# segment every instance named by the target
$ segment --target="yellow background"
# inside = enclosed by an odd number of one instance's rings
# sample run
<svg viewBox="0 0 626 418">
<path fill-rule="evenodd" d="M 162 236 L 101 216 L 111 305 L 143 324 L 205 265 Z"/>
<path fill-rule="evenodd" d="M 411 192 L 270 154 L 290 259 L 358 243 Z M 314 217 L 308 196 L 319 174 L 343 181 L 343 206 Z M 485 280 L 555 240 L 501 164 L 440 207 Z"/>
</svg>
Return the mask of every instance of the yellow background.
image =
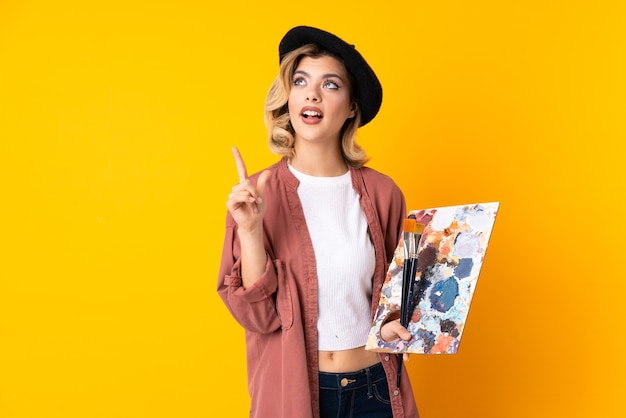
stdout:
<svg viewBox="0 0 626 418">
<path fill-rule="evenodd" d="M 356 44 L 376 71 L 384 87 L 384 104 L 377 119 L 359 132 L 360 141 L 372 157 L 371 166 L 391 175 L 404 190 L 410 209 L 497 200 L 502 203 L 459 353 L 454 356 L 412 356 L 408 366 L 423 418 L 476 417 L 621 417 L 626 415 L 624 342 L 624 166 L 626 131 L 626 7 L 623 1 L 414 1 L 276 2 L 3 0 L 0 8 L 0 418 L 244 417 L 248 410 L 243 333 L 221 304 L 215 291 L 227 192 L 237 179 L 229 148 L 238 144 L 252 173 L 276 160 L 266 148 L 262 114 L 263 97 L 277 70 L 277 44 L 288 28 L 302 23 L 322 27 Z"/>
</svg>

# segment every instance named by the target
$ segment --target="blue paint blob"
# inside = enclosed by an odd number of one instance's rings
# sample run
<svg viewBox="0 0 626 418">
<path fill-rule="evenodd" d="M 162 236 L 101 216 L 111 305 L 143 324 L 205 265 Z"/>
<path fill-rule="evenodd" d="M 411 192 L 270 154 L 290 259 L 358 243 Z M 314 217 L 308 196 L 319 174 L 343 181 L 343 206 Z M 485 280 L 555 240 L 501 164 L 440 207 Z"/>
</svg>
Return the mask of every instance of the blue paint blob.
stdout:
<svg viewBox="0 0 626 418">
<path fill-rule="evenodd" d="M 473 265 L 473 260 L 470 258 L 464 258 L 460 259 L 458 264 L 456 268 L 455 269 L 455 276 L 462 279 L 469 276 L 471 272 Z"/>
<path fill-rule="evenodd" d="M 392 294 L 392 286 L 384 286 L 381 293 L 387 298 L 391 298 Z"/>
<path fill-rule="evenodd" d="M 436 338 L 435 334 L 431 332 L 424 329 L 419 329 L 417 333 L 416 337 L 424 343 L 422 345 L 426 354 L 429 354 L 431 350 L 435 344 Z"/>
<path fill-rule="evenodd" d="M 455 299 L 459 294 L 458 284 L 455 277 L 450 277 L 449 279 L 436 283 L 431 290 L 430 300 L 432 308 L 440 312 L 447 312 L 454 304 Z"/>
</svg>

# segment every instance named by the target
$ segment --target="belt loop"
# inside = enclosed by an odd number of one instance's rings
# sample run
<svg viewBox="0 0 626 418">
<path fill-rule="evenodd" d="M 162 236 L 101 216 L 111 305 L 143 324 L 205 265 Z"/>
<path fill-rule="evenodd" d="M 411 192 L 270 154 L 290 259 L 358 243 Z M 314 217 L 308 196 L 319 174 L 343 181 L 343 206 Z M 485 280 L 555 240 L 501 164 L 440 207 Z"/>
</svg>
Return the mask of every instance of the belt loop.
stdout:
<svg viewBox="0 0 626 418">
<path fill-rule="evenodd" d="M 371 373 L 370 368 L 366 368 L 365 371 L 366 371 L 367 383 L 368 389 L 367 393 L 368 399 L 371 399 L 373 396 L 372 377 Z"/>
</svg>

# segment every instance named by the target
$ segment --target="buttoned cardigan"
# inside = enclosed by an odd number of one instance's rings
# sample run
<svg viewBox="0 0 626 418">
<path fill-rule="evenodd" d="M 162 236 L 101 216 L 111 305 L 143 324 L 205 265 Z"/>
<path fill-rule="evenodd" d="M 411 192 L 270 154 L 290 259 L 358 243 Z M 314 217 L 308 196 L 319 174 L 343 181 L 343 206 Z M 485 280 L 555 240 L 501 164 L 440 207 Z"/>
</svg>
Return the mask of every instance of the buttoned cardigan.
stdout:
<svg viewBox="0 0 626 418">
<path fill-rule="evenodd" d="M 272 173 L 266 184 L 265 197 L 267 208 L 263 221 L 264 241 L 267 257 L 265 271 L 256 283 L 247 288 L 242 287 L 240 267 L 240 249 L 236 224 L 231 215 L 227 213 L 225 236 L 217 289 L 220 296 L 233 317 L 245 330 L 249 395 L 251 399 L 250 418 L 319 418 L 318 362 L 317 335 L 317 279 L 315 255 L 297 190 L 299 182 L 289 169 L 285 158 L 268 168 Z M 404 195 L 391 178 L 367 167 L 350 169 L 353 188 L 357 193 L 368 223 L 370 237 L 375 249 L 376 264 L 373 279 L 371 313 L 372 319 L 377 308 L 383 282 L 402 230 L 406 209 Z M 381 352 L 380 357 L 387 377 L 394 418 L 416 418 L 418 414 L 413 394 L 405 367 L 400 388 L 396 388 L 397 356 Z M 249 178 L 256 184 L 259 172 Z"/>
</svg>

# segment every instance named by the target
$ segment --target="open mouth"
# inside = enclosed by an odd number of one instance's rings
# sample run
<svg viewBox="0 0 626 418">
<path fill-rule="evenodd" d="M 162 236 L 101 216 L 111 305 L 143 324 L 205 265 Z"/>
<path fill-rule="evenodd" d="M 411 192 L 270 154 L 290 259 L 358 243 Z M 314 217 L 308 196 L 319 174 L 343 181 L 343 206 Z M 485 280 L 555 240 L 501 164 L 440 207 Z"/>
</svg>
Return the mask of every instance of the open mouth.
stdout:
<svg viewBox="0 0 626 418">
<path fill-rule="evenodd" d="M 323 118 L 323 114 L 320 113 L 315 111 L 309 110 L 305 110 L 307 111 L 302 112 L 302 115 L 305 119 L 314 118 L 322 119 Z"/>
</svg>

